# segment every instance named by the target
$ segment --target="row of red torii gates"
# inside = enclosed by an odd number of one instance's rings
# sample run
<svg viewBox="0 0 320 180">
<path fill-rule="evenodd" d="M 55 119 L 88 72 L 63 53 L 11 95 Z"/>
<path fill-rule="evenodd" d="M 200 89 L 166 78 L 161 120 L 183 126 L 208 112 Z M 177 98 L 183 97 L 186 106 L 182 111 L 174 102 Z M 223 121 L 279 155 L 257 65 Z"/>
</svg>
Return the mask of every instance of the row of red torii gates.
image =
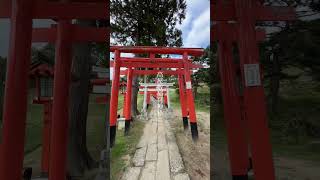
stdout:
<svg viewBox="0 0 320 180">
<path fill-rule="evenodd" d="M 127 76 L 126 91 L 124 104 L 125 134 L 128 134 L 130 128 L 130 124 L 132 120 L 131 113 L 132 82 L 134 75 L 155 75 L 160 72 L 166 75 L 174 75 L 178 76 L 180 100 L 183 123 L 185 130 L 188 126 L 188 120 L 190 121 L 190 125 L 192 137 L 195 141 L 198 137 L 198 133 L 196 116 L 193 93 L 192 94 L 191 75 L 191 70 L 201 68 L 201 65 L 193 64 L 189 56 L 202 56 L 205 50 L 198 48 L 172 48 L 150 47 L 111 47 L 109 51 L 114 52 L 114 62 L 113 60 L 110 66 L 114 68 L 113 73 L 110 106 L 110 143 L 112 148 L 115 142 L 117 119 L 118 100 L 120 88 L 120 74 L 126 74 Z M 138 57 L 131 58 L 125 57 L 121 57 L 121 53 L 143 54 L 147 56 L 146 58 Z M 182 55 L 182 58 L 164 58 L 160 55 Z M 125 72 L 121 72 L 121 67 L 129 68 Z M 151 69 L 153 70 L 137 70 L 137 68 Z M 173 68 L 177 70 L 164 70 L 162 69 Z"/>
<path fill-rule="evenodd" d="M 219 66 L 224 104 L 224 112 L 228 143 L 231 171 L 233 180 L 248 180 L 248 169 L 252 166 L 255 180 L 275 180 L 275 176 L 267 117 L 265 103 L 264 88 L 262 82 L 262 77 L 261 66 L 259 62 L 259 52 L 258 43 L 265 38 L 265 31 L 257 28 L 255 24 L 259 21 L 294 21 L 296 17 L 294 8 L 288 7 L 281 7 L 263 6 L 264 0 L 211 0 L 211 46 L 217 41 L 218 47 Z M 239 53 L 239 60 L 233 53 L 234 48 L 237 48 Z"/>
</svg>

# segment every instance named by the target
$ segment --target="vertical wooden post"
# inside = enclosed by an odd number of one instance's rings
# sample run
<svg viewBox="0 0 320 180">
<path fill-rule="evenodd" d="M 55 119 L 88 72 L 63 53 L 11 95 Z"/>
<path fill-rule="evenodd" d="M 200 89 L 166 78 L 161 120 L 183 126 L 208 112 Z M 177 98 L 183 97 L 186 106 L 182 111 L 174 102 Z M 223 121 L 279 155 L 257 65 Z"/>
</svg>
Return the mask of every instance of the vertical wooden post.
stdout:
<svg viewBox="0 0 320 180">
<path fill-rule="evenodd" d="M 249 178 L 247 174 L 249 165 L 248 146 L 248 142 L 245 129 L 246 129 L 245 124 L 246 124 L 241 117 L 242 117 L 239 93 L 239 87 L 236 86 L 236 79 L 235 66 L 233 61 L 232 50 L 232 40 L 219 40 L 218 52 L 219 54 L 219 64 L 220 74 L 221 80 L 224 110 L 224 114 L 228 140 L 229 157 L 230 157 L 231 172 L 234 179 L 241 179 L 245 180 Z M 222 32 L 227 32 L 223 23 L 216 25 L 221 28 Z"/>
<path fill-rule="evenodd" d="M 72 37 L 70 28 L 71 28 L 70 22 L 66 20 L 61 20 L 58 22 L 57 31 L 56 54 L 55 71 L 54 84 L 54 88 L 52 118 L 51 138 L 50 145 L 50 153 L 49 180 L 66 180 L 66 162 L 67 154 L 68 132 L 69 110 L 69 90 L 71 75 L 72 53 L 72 42 L 70 38 Z"/>
<path fill-rule="evenodd" d="M 49 172 L 49 164 L 50 146 L 50 134 L 51 129 L 52 107 L 52 102 L 50 101 L 44 103 L 44 117 L 42 137 L 42 152 L 41 165 L 41 169 L 42 177 L 47 177 Z"/>
<path fill-rule="evenodd" d="M 130 127 L 130 122 L 132 121 L 131 112 L 131 104 L 132 90 L 133 74 L 133 70 L 132 68 L 128 68 L 127 82 L 127 86 L 126 101 L 124 108 L 126 109 L 125 114 L 125 132 L 124 130 L 125 135 L 128 135 Z"/>
<path fill-rule="evenodd" d="M 30 62 L 32 33 L 32 3 L 27 0 L 12 0 L 11 32 L 10 37 L 10 48 L 6 81 L 3 118 L 3 129 L 0 160 L 0 180 L 21 180 L 24 155 L 25 133 L 27 109 L 28 78 L 28 74 Z"/>
<path fill-rule="evenodd" d="M 259 49 L 258 49 L 256 37 L 254 36 L 255 32 L 256 17 L 254 13 L 255 11 L 254 7 L 256 2 L 255 0 L 236 0 L 235 3 L 236 11 L 239 23 L 239 41 L 240 63 L 244 84 L 244 103 L 246 115 L 248 121 L 249 137 L 251 148 L 255 179 L 260 180 L 275 180 L 275 174 L 273 165 L 272 150 L 267 120 L 267 116 L 264 92 L 264 88 L 261 82 L 259 58 Z M 254 77 L 249 76 L 251 73 Z"/>
<path fill-rule="evenodd" d="M 121 64 L 120 57 L 120 53 L 117 49 L 114 54 L 114 69 L 113 76 L 111 93 L 110 108 L 110 145 L 112 148 L 115 142 L 116 133 L 117 117 L 118 98 L 119 92 L 120 73 L 120 68 Z"/>
<path fill-rule="evenodd" d="M 185 88 L 184 84 L 183 75 L 180 73 L 179 73 L 178 78 L 179 92 L 179 96 L 181 109 L 183 124 L 183 126 L 185 130 L 188 129 L 188 118 L 187 109 L 185 101 Z M 178 71 L 181 72 L 183 71 L 181 70 Z"/>
<path fill-rule="evenodd" d="M 192 137 L 195 142 L 198 138 L 198 135 L 197 122 L 195 109 L 194 100 L 192 89 L 191 77 L 190 73 L 190 69 L 188 63 L 188 54 L 185 52 L 183 55 L 184 72 L 185 78 L 186 90 L 187 100 L 187 104 L 189 108 L 189 118 L 191 130 Z"/>
</svg>

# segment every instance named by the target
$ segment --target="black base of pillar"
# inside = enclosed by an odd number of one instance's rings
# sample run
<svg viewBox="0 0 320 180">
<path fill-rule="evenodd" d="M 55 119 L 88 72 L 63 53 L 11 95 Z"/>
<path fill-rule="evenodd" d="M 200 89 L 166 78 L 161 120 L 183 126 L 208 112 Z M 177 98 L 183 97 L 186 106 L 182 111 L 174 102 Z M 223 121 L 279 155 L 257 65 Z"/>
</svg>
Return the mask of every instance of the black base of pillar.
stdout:
<svg viewBox="0 0 320 180">
<path fill-rule="evenodd" d="M 110 126 L 110 148 L 112 148 L 113 147 L 115 143 L 116 131 L 116 126 Z"/>
<path fill-rule="evenodd" d="M 125 127 L 124 134 L 126 137 L 129 133 L 130 127 L 130 122 L 133 120 L 131 119 L 127 120 L 125 120 Z"/>
<path fill-rule="evenodd" d="M 31 167 L 28 167 L 24 169 L 23 178 L 23 180 L 31 180 L 32 176 L 32 171 L 33 171 Z"/>
<path fill-rule="evenodd" d="M 192 137 L 193 141 L 197 141 L 198 139 L 198 134 L 197 123 L 194 123 L 190 122 L 191 132 Z"/>
<path fill-rule="evenodd" d="M 148 103 L 146 108 L 148 109 L 149 108 L 149 104 Z"/>
<path fill-rule="evenodd" d="M 233 176 L 232 180 L 248 180 L 248 175 L 233 175 L 232 178 Z"/>
<path fill-rule="evenodd" d="M 187 130 L 188 128 L 188 117 L 183 117 L 183 124 L 184 130 Z"/>
</svg>

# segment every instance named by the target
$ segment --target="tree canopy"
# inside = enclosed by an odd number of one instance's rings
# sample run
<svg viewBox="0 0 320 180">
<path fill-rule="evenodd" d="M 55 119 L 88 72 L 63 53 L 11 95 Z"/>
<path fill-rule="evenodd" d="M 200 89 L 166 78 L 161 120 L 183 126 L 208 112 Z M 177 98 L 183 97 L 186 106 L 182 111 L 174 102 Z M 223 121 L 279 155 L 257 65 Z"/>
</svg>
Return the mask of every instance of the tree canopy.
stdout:
<svg viewBox="0 0 320 180">
<path fill-rule="evenodd" d="M 181 24 L 183 19 L 185 19 L 186 4 L 185 0 L 170 0 L 164 1 L 142 0 L 111 0 L 110 5 L 111 26 L 112 30 L 112 36 L 117 44 L 130 45 L 146 45 L 169 46 L 182 46 L 182 32 L 177 27 L 177 23 Z"/>
</svg>

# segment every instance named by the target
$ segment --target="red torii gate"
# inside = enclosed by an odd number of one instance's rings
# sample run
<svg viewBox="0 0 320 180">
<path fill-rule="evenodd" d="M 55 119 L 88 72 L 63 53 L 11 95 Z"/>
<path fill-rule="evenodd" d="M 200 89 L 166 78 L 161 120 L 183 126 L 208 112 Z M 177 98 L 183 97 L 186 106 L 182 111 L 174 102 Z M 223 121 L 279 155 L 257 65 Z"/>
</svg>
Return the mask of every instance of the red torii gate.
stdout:
<svg viewBox="0 0 320 180">
<path fill-rule="evenodd" d="M 41 166 L 41 176 L 47 176 L 49 171 L 50 138 L 51 121 L 52 117 L 52 102 L 53 100 L 52 95 L 45 91 L 49 91 L 51 87 L 42 87 L 41 84 L 41 80 L 45 78 L 50 81 L 51 80 L 53 80 L 54 72 L 54 70 L 46 64 L 42 64 L 32 69 L 29 73 L 30 78 L 34 79 L 36 84 L 36 94 L 33 100 L 33 104 L 41 104 L 44 106 L 43 117 L 42 139 L 42 145 Z M 47 89 L 42 89 L 45 88 Z"/>
<path fill-rule="evenodd" d="M 212 27 L 211 34 L 211 42 L 217 39 L 219 47 L 219 62 L 222 85 L 226 126 L 227 127 L 228 141 L 232 175 L 234 180 L 248 180 L 249 156 L 249 151 L 251 151 L 252 157 L 252 162 L 255 178 L 258 180 L 274 180 L 275 178 L 272 155 L 264 96 L 264 90 L 261 81 L 261 76 L 259 60 L 259 51 L 256 43 L 264 39 L 264 31 L 256 30 L 256 21 L 289 21 L 295 19 L 295 13 L 293 8 L 279 7 L 267 7 L 262 5 L 263 1 L 257 0 L 231 0 L 227 1 L 215 0 L 211 0 L 211 19 L 215 22 Z M 235 64 L 233 59 L 232 50 L 235 41 L 239 49 L 240 59 L 239 65 Z M 237 76 L 243 85 L 242 95 L 237 84 Z"/>
<path fill-rule="evenodd" d="M 187 59 L 189 55 L 194 56 L 200 56 L 204 53 L 203 49 L 195 48 L 178 48 L 156 47 L 141 46 L 135 47 L 130 47 L 114 46 L 110 48 L 110 52 L 114 52 L 114 62 L 110 65 L 114 67 L 112 86 L 110 106 L 110 143 L 113 147 L 115 140 L 116 132 L 117 110 L 118 105 L 119 85 L 121 70 L 120 72 L 120 67 L 124 67 L 128 68 L 128 76 L 126 100 L 125 111 L 126 112 L 125 117 L 126 122 L 125 129 L 129 130 L 130 126 L 131 116 L 131 111 L 130 107 L 131 101 L 131 95 L 133 72 L 134 72 L 133 68 L 177 68 L 182 70 L 184 75 L 184 79 L 180 84 L 186 84 L 186 96 L 187 102 L 186 104 L 189 108 L 189 114 L 192 138 L 195 140 L 198 138 L 198 134 L 194 101 L 191 83 L 190 68 L 198 68 L 199 66 L 192 64 L 191 60 Z M 147 58 L 129 58 L 121 57 L 121 53 L 146 54 L 150 56 Z M 183 56 L 182 59 L 174 58 L 156 58 L 156 54 L 178 54 Z M 180 85 L 180 89 L 183 89 Z"/>
<path fill-rule="evenodd" d="M 50 171 L 49 176 L 50 180 L 62 180 L 66 178 L 66 153 L 68 118 L 68 103 L 69 91 L 68 89 L 70 81 L 70 72 L 72 55 L 72 27 L 70 19 L 90 19 L 94 20 L 101 19 L 108 19 L 108 5 L 109 1 L 95 0 L 77 0 L 57 2 L 49 2 L 45 0 L 35 0 L 31 2 L 28 0 L 6 0 L 0 2 L 0 18 L 11 18 L 11 31 L 9 59 L 5 93 L 3 123 L 3 141 L 1 145 L 0 156 L 0 179 L 7 179 L 20 180 L 24 156 L 24 148 L 25 126 L 27 107 L 27 93 L 28 71 L 30 59 L 32 36 L 32 19 L 54 19 L 58 20 L 57 30 L 56 55 L 54 86 L 54 91 L 52 132 L 50 148 L 50 154 L 52 154 L 50 162 Z M 106 41 L 109 39 L 106 33 Z"/>
</svg>

